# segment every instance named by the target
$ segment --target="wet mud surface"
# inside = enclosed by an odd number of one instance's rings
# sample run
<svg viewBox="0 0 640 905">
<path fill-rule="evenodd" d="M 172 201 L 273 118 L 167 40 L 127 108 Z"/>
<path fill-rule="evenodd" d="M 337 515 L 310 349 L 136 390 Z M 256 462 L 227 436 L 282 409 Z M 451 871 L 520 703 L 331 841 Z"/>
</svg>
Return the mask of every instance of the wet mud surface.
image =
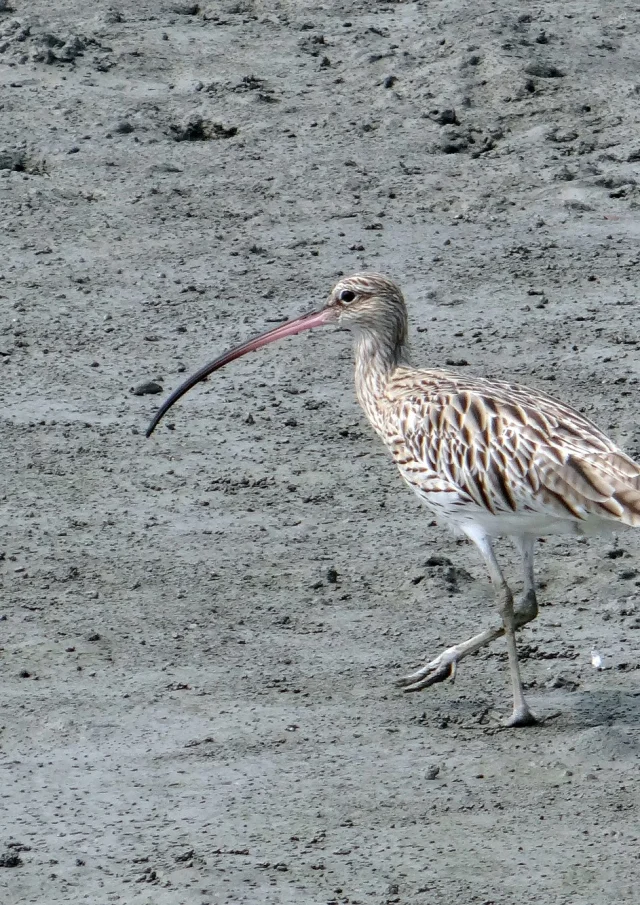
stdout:
<svg viewBox="0 0 640 905">
<path fill-rule="evenodd" d="M 473 548 L 437 526 L 402 484 L 355 403 L 349 334 L 328 330 L 302 335 L 232 364 L 179 403 L 149 442 L 143 434 L 157 405 L 188 373 L 239 340 L 320 304 L 338 275 L 366 268 L 388 273 L 406 290 L 416 362 L 527 382 L 576 405 L 635 456 L 640 455 L 638 325 L 640 129 L 639 11 L 624 3 L 263 3 L 257 2 L 104 4 L 0 1 L 0 335 L 2 500 L 0 900 L 4 903 L 352 905 L 471 903 L 582 905 L 637 902 L 640 714 L 640 555 L 636 534 L 584 539 L 550 538 L 538 546 L 541 616 L 521 633 L 523 675 L 532 706 L 544 722 L 534 729 L 502 731 L 511 700 L 504 641 L 462 663 L 455 683 L 404 696 L 393 680 L 496 619 L 486 574 Z M 516 553 L 504 544 L 499 555 L 516 588 L 520 582 Z"/>
</svg>

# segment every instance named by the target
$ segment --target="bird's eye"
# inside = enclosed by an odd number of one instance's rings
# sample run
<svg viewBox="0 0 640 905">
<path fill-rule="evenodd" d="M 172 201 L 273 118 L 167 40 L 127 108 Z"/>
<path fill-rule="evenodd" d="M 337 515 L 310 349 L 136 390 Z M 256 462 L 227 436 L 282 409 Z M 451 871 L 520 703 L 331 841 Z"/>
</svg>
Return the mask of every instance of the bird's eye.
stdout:
<svg viewBox="0 0 640 905">
<path fill-rule="evenodd" d="M 348 303 L 352 302 L 355 298 L 355 293 L 351 290 L 346 289 L 341 292 L 339 297 L 341 301 Z"/>
</svg>

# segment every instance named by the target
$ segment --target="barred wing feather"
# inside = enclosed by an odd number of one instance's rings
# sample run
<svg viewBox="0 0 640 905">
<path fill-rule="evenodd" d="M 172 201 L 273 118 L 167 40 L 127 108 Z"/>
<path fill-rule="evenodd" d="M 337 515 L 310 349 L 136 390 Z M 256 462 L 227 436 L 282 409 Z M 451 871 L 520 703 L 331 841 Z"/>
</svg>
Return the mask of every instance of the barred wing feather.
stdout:
<svg viewBox="0 0 640 905">
<path fill-rule="evenodd" d="M 493 514 L 547 512 L 563 519 L 585 520 L 593 516 L 630 525 L 640 524 L 640 467 L 612 443 L 595 425 L 575 410 L 542 393 L 498 381 L 464 378 L 441 371 L 418 371 L 400 368 L 386 387 L 386 428 L 380 430 L 403 476 L 422 496 L 450 494 L 451 510 L 473 504 Z"/>
</svg>

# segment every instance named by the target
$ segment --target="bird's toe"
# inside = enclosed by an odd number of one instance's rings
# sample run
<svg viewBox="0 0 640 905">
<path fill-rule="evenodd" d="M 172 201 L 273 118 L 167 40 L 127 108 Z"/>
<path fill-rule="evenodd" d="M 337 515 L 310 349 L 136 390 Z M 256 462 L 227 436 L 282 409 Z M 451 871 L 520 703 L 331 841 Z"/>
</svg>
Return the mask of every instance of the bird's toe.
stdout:
<svg viewBox="0 0 640 905">
<path fill-rule="evenodd" d="M 415 692 L 451 678 L 453 681 L 456 673 L 456 660 L 454 656 L 446 656 L 449 652 L 448 651 L 435 660 L 427 664 L 419 670 L 397 680 L 396 684 L 406 692 Z"/>
</svg>

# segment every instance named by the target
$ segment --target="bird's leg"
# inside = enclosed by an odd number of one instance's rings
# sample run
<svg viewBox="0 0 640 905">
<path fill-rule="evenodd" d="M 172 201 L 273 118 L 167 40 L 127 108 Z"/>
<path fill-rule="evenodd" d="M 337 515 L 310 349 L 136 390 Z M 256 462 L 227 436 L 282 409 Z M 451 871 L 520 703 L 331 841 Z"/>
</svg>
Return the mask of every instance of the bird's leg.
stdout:
<svg viewBox="0 0 640 905">
<path fill-rule="evenodd" d="M 504 634 L 504 625 L 489 627 L 468 640 L 448 648 L 437 657 L 418 670 L 397 680 L 396 684 L 408 692 L 418 691 L 449 678 L 454 679 L 458 662 L 467 656 L 474 653 Z"/>
<path fill-rule="evenodd" d="M 449 678 L 454 679 L 458 662 L 488 645 L 505 634 L 503 623 L 487 628 L 469 639 L 446 649 L 437 657 L 416 671 L 397 680 L 396 684 L 408 692 L 418 691 Z M 514 621 L 516 630 L 521 628 L 536 617 L 538 612 L 535 594 L 532 607 L 530 593 L 525 593 L 518 603 L 514 610 Z"/>
<path fill-rule="evenodd" d="M 503 623 L 489 627 L 465 641 L 448 648 L 437 657 L 418 670 L 399 679 L 396 683 L 407 692 L 418 691 L 449 678 L 454 679 L 458 662 L 467 656 L 476 652 L 505 634 L 505 627 Z M 538 613 L 533 570 L 533 553 L 534 537 L 527 535 L 523 537 L 514 537 L 514 541 L 523 558 L 524 590 L 514 609 L 514 628 L 519 629 L 535 618 Z"/>
<path fill-rule="evenodd" d="M 501 571 L 493 550 L 489 537 L 482 532 L 473 530 L 466 532 L 480 549 L 488 569 L 496 593 L 498 607 L 503 623 L 506 637 L 513 692 L 513 713 L 507 722 L 507 726 L 525 726 L 534 724 L 536 720 L 525 701 L 520 673 L 515 635 L 516 623 L 512 595 Z"/>
<path fill-rule="evenodd" d="M 516 629 L 536 618 L 538 614 L 538 608 L 533 567 L 533 561 L 535 537 L 531 535 L 513 536 L 514 542 L 521 554 L 524 574 L 524 587 L 523 594 L 515 606 Z"/>
</svg>

